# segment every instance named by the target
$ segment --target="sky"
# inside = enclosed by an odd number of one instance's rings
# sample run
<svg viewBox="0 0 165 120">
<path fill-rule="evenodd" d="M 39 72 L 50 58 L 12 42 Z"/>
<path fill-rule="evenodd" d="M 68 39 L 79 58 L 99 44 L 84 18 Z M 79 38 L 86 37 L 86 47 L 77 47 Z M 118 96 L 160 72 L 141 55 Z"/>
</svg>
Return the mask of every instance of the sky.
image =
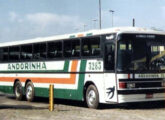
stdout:
<svg viewBox="0 0 165 120">
<path fill-rule="evenodd" d="M 99 24 L 98 20 L 99 16 L 99 0 L 0 0 L 0 42 L 4 42 L 21 40 L 30 39 L 38 37 L 43 37 L 61 34 L 65 34 L 84 31 L 84 24 L 85 26 L 85 30 L 97 29 L 99 28 Z M 132 26 L 132 19 L 135 18 L 137 28 L 138 27 L 151 28 L 155 28 L 165 30 L 165 0 L 101 0 L 102 26 L 103 29 L 112 27 L 112 15 L 108 10 L 114 10 L 113 20 L 114 22 L 114 27 L 127 26 Z M 98 21 L 93 21 L 96 19 Z"/>
</svg>

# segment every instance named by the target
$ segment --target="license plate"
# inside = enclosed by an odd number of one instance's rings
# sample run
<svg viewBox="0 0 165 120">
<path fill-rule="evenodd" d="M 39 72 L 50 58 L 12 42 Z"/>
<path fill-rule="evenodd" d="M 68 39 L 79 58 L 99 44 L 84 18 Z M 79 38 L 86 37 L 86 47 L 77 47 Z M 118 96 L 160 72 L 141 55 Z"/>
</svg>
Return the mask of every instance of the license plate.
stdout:
<svg viewBox="0 0 165 120">
<path fill-rule="evenodd" d="M 153 98 L 153 94 L 146 94 L 146 99 L 148 99 Z"/>
</svg>

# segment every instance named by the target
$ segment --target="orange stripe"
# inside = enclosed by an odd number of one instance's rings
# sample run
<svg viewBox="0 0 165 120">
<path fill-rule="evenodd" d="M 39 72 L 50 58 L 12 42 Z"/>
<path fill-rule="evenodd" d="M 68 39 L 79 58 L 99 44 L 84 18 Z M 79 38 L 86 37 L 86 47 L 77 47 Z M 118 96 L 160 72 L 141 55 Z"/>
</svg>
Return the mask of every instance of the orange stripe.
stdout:
<svg viewBox="0 0 165 120">
<path fill-rule="evenodd" d="M 81 34 L 76 35 L 79 37 L 83 37 L 85 35 Z"/>
<path fill-rule="evenodd" d="M 70 78 L 38 78 L 34 77 L 36 78 L 32 77 L 29 78 L 25 77 L 18 77 L 20 78 L 14 77 L 0 77 L 0 81 L 5 82 L 14 82 L 15 79 L 18 79 L 22 82 L 24 82 L 28 79 L 32 80 L 33 83 L 50 83 L 65 84 L 75 84 L 76 80 L 76 73 L 71 73 L 70 76 Z M 71 72 L 77 72 L 78 61 L 77 60 L 73 60 L 75 61 L 72 61 Z"/>
</svg>

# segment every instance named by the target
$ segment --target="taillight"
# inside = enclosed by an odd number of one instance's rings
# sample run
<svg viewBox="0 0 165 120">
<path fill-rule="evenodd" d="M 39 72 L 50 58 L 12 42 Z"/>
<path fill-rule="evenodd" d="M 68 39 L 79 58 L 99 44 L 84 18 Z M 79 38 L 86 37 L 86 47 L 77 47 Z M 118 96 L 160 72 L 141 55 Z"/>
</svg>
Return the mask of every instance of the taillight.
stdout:
<svg viewBox="0 0 165 120">
<path fill-rule="evenodd" d="M 124 82 L 119 82 L 119 88 L 126 88 L 126 83 Z"/>
<path fill-rule="evenodd" d="M 164 81 L 161 83 L 162 87 L 165 87 L 165 81 Z"/>
</svg>

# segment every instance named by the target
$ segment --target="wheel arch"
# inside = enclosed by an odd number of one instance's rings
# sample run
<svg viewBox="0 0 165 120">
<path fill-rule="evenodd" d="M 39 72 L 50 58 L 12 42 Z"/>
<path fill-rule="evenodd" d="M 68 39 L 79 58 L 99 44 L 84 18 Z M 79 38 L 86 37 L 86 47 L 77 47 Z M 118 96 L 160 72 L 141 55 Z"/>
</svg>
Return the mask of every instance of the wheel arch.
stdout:
<svg viewBox="0 0 165 120">
<path fill-rule="evenodd" d="M 99 106 L 100 101 L 100 97 L 98 87 L 93 81 L 87 81 L 84 86 L 84 93 L 83 91 L 84 99 L 85 104 L 86 102 L 87 107 L 94 109 L 97 109 Z M 90 90 L 94 91 L 96 96 L 95 99 L 91 105 L 91 103 L 87 96 L 89 95 L 90 97 L 89 93 L 91 93 L 88 91 L 92 91 Z"/>
</svg>

